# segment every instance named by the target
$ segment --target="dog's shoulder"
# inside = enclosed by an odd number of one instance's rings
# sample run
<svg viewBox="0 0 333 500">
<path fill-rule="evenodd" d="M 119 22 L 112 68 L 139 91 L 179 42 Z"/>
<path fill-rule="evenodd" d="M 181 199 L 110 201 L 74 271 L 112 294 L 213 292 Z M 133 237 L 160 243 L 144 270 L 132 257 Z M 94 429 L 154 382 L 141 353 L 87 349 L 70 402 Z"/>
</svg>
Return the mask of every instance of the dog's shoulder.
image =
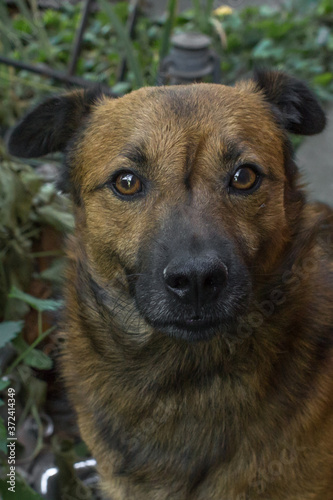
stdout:
<svg viewBox="0 0 333 500">
<path fill-rule="evenodd" d="M 314 233 L 317 245 L 324 253 L 330 263 L 330 267 L 333 271 L 333 209 L 327 204 L 319 202 L 309 204 L 306 208 L 306 223 L 309 228 L 311 228 Z"/>
</svg>

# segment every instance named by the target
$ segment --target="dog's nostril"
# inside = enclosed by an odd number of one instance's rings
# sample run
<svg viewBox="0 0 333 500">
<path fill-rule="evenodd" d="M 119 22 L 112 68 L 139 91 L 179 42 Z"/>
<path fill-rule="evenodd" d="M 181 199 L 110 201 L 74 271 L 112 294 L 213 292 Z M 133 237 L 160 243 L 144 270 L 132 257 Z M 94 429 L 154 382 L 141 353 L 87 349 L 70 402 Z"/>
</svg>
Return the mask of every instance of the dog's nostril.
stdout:
<svg viewBox="0 0 333 500">
<path fill-rule="evenodd" d="M 168 287 L 173 289 L 180 290 L 187 288 L 190 284 L 190 282 L 189 278 L 183 275 L 171 274 L 168 275 L 164 274 L 165 278 L 165 282 Z"/>
<path fill-rule="evenodd" d="M 179 289 L 187 287 L 189 284 L 189 279 L 183 276 L 178 276 L 180 277 L 175 277 L 170 281 L 172 281 L 172 285 L 170 285 L 174 288 L 178 288 Z"/>
<path fill-rule="evenodd" d="M 216 288 L 218 285 L 218 280 L 216 278 L 212 277 L 208 277 L 204 280 L 203 284 L 204 288 Z"/>
<path fill-rule="evenodd" d="M 225 282 L 227 277 L 227 273 L 226 268 L 222 267 L 217 269 L 216 268 L 215 272 L 204 277 L 202 285 L 205 290 L 207 290 L 212 289 L 212 290 L 220 288 L 224 283 Z"/>
</svg>

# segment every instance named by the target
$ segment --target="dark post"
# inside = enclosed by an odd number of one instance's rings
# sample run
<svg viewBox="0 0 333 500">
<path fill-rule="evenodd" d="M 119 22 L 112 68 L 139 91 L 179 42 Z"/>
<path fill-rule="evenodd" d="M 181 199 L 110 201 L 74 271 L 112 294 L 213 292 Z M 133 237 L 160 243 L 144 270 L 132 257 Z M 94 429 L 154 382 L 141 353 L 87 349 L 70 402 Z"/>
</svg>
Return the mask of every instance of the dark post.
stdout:
<svg viewBox="0 0 333 500">
<path fill-rule="evenodd" d="M 220 83 L 221 77 L 219 56 L 215 52 L 210 49 L 211 40 L 208 36 L 198 33 L 180 33 L 171 38 L 172 48 L 170 54 L 161 62 L 160 71 L 157 83 L 160 85 L 189 83 L 202 80 L 206 76 L 211 75 L 213 83 Z"/>
</svg>

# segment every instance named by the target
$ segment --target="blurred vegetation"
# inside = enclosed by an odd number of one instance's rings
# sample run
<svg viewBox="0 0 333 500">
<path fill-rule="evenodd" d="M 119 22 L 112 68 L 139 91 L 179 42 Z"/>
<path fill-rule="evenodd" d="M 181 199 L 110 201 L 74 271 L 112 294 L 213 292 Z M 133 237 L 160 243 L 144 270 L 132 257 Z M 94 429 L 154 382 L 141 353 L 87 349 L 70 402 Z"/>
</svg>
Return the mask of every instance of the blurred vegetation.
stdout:
<svg viewBox="0 0 333 500">
<path fill-rule="evenodd" d="M 112 86 L 114 92 L 125 92 L 143 85 L 155 85 L 160 58 L 166 54 L 169 46 L 170 34 L 181 30 L 190 31 L 202 31 L 212 36 L 214 48 L 221 54 L 223 82 L 229 84 L 252 69 L 254 65 L 266 65 L 286 70 L 308 81 L 315 89 L 321 98 L 327 100 L 333 97 L 333 35 L 332 31 L 333 17 L 333 8 L 331 0 L 288 0 L 280 10 L 269 7 L 253 7 L 231 11 L 226 7 L 211 11 L 211 0 L 204 2 L 193 0 L 193 9 L 177 14 L 175 0 L 168 0 L 168 14 L 156 20 L 141 16 L 137 25 L 134 42 L 129 40 L 125 26 L 129 11 L 128 3 L 120 2 L 112 6 L 105 0 L 98 0 L 101 10 L 92 13 L 84 36 L 81 56 L 78 63 L 77 75 Z M 75 34 L 79 21 L 81 7 L 64 2 L 60 10 L 48 10 L 28 9 L 24 0 L 16 0 L 20 10 L 9 12 L 4 4 L 0 2 L 0 53 L 15 59 L 36 64 L 46 64 L 55 69 L 66 71 L 70 60 Z M 23 71 L 19 71 L 0 64 L 0 96 L 2 104 L 0 111 L 1 126 L 12 125 L 26 107 L 43 95 L 60 90 L 60 83 Z M 127 57 L 129 68 L 124 82 L 116 82 L 118 66 L 123 55 Z M 36 4 L 31 0 L 32 8 Z"/>
<path fill-rule="evenodd" d="M 24 500 L 41 498 L 26 485 L 31 481 L 26 463 L 32 462 L 46 449 L 51 449 L 68 479 L 66 487 L 71 484 L 71 498 L 80 498 L 74 494 L 80 482 L 68 472 L 73 462 L 88 454 L 76 437 L 55 435 L 47 440 L 44 435 L 45 424 L 40 416 L 45 411 L 58 345 L 58 339 L 52 335 L 61 306 L 60 289 L 64 265 L 62 240 L 73 228 L 70 199 L 58 192 L 53 181 L 59 157 L 26 163 L 9 158 L 0 139 L 0 322 L 0 394 L 0 450 L 4 457 L 0 464 L 0 496 L 6 497 L 6 442 L 7 432 L 6 391 L 9 386 L 15 388 L 17 400 L 17 433 L 31 417 L 36 429 L 34 445 L 28 454 L 23 442 L 18 441 L 17 456 L 21 461 L 20 473 L 26 478 L 18 483 L 17 498 Z M 213 0 L 193 0 L 191 9 L 181 13 L 177 12 L 177 0 L 169 0 L 166 14 L 157 19 L 140 16 L 133 41 L 129 39 L 126 26 L 130 6 L 125 2 L 111 4 L 105 0 L 98 0 L 99 9 L 90 15 L 77 68 L 77 75 L 110 86 L 114 92 L 125 93 L 140 86 L 156 84 L 160 61 L 169 51 L 171 34 L 181 31 L 200 31 L 212 37 L 214 49 L 220 54 L 223 83 L 229 84 L 249 73 L 255 65 L 272 67 L 285 70 L 308 81 L 323 102 L 333 99 L 333 5 L 331 0 L 287 0 L 282 8 L 252 7 L 237 11 L 224 6 L 212 11 Z M 17 9 L 0 2 L 0 54 L 34 64 L 45 64 L 62 71 L 67 70 L 82 6 L 64 2 L 60 10 L 39 10 L 35 0 L 16 0 Z M 2 137 L 27 108 L 45 96 L 62 90 L 62 86 L 54 80 L 0 64 L 0 130 Z M 122 57 L 126 57 L 128 68 L 124 81 L 117 82 L 117 71 Z M 80 483 L 86 498 L 96 498 L 94 494 Z M 58 498 L 66 498 L 63 490 Z"/>
</svg>

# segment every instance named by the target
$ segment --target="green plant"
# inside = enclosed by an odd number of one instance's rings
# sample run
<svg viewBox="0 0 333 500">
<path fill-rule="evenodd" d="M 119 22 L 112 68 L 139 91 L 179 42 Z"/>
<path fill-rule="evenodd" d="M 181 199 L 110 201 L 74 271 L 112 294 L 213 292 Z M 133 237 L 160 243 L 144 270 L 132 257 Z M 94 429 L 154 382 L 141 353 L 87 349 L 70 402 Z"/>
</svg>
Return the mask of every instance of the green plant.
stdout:
<svg viewBox="0 0 333 500">
<path fill-rule="evenodd" d="M 34 377 L 32 369 L 47 370 L 52 367 L 52 360 L 43 351 L 36 348 L 56 329 L 54 325 L 43 332 L 42 319 L 42 313 L 46 311 L 55 311 L 62 305 L 60 301 L 38 299 L 13 287 L 11 291 L 11 297 L 21 301 L 38 311 L 38 336 L 29 346 L 23 336 L 24 321 L 5 321 L 0 324 L 0 348 L 4 349 L 9 344 L 16 354 L 15 360 L 0 374 L 0 391 L 4 394 L 7 389 L 9 395 L 15 394 L 15 404 L 8 408 L 8 420 L 0 416 L 0 449 L 2 453 L 7 453 L 7 436 L 16 437 L 16 430 L 21 426 L 28 414 L 33 416 L 38 427 L 38 435 L 35 448 L 29 459 L 33 459 L 41 450 L 43 446 L 43 427 L 39 415 L 39 411 L 46 397 L 46 384 Z M 15 493 L 23 500 L 37 500 L 41 498 L 33 491 L 17 473 L 15 477 Z M 0 473 L 0 490 L 5 498 L 9 498 L 8 491 L 6 460 L 4 458 Z M 20 393 L 20 385 L 29 382 L 29 390 L 24 398 L 25 404 L 21 414 L 17 412 L 15 406 Z M 1 398 L 0 402 L 1 406 L 5 404 Z M 7 423 L 9 433 L 7 434 Z"/>
<path fill-rule="evenodd" d="M 16 428 L 20 429 L 27 417 L 31 415 L 39 429 L 35 448 L 30 456 L 30 460 L 37 456 L 43 446 L 43 427 L 39 414 L 44 404 L 48 384 L 35 376 L 38 372 L 52 369 L 53 361 L 46 352 L 40 349 L 55 329 L 52 319 L 44 316 L 61 308 L 61 300 L 46 299 L 43 297 L 52 293 L 52 289 L 47 283 L 54 282 L 53 267 L 56 266 L 56 276 L 61 275 L 59 265 L 62 252 L 58 247 L 45 251 L 42 243 L 45 231 L 54 233 L 69 232 L 73 226 L 69 200 L 58 194 L 54 185 L 45 181 L 32 167 L 20 162 L 12 162 L 6 155 L 0 142 L 0 320 L 0 348 L 3 355 L 0 362 L 0 391 L 2 395 L 0 402 L 0 450 L 5 454 L 7 450 L 7 421 L 5 409 L 6 393 L 11 387 L 21 403 L 16 415 Z M 37 495 L 25 485 L 18 475 L 16 492 L 23 499 L 38 499 Z M 5 478 L 7 469 L 5 457 L 0 463 L 0 489 L 5 499 L 9 493 Z M 45 276 L 43 267 L 39 270 L 38 260 L 57 257 Z M 41 288 L 43 299 L 22 291 L 31 289 L 37 291 L 36 283 L 42 283 L 43 278 L 47 280 Z M 25 320 L 29 318 L 29 329 Z"/>
<path fill-rule="evenodd" d="M 175 24 L 178 4 L 177 0 L 169 0 L 167 7 L 167 16 L 161 36 L 159 55 L 159 61 L 162 61 L 163 58 L 166 57 L 169 52 L 170 48 L 170 41 L 173 29 Z"/>
<path fill-rule="evenodd" d="M 100 0 L 101 10 L 90 15 L 87 29 L 84 35 L 82 49 L 77 69 L 78 75 L 111 86 L 117 91 L 125 92 L 143 85 L 155 85 L 160 60 L 168 53 L 172 32 L 182 30 L 203 31 L 211 36 L 215 50 L 220 53 L 223 81 L 229 83 L 251 70 L 255 65 L 267 65 L 285 69 L 309 81 L 322 99 L 332 99 L 333 89 L 332 49 L 333 45 L 331 29 L 333 16 L 331 4 L 328 0 L 313 2 L 309 0 L 288 0 L 279 10 L 266 7 L 253 7 L 233 11 L 224 7 L 212 12 L 212 0 L 193 0 L 193 8 L 179 14 L 177 0 L 169 0 L 166 15 L 158 19 L 151 19 L 141 16 L 136 27 L 134 40 L 130 40 L 125 26 L 128 15 L 128 2 L 119 2 L 112 6 L 104 0 Z M 28 15 L 25 8 L 11 16 L 4 4 L 0 4 L 0 51 L 16 59 L 49 65 L 66 72 L 80 15 L 80 7 L 63 2 L 60 11 L 28 9 Z M 47 78 L 0 66 L 0 95 L 3 105 L 0 111 L 0 120 L 4 126 L 11 125 L 30 101 L 39 99 L 46 93 L 59 91 L 60 85 Z M 117 69 L 123 55 L 127 60 L 129 69 L 123 82 L 116 82 Z"/>
<path fill-rule="evenodd" d="M 36 254 L 34 247 L 38 248 L 38 242 L 45 228 L 53 227 L 55 231 L 68 232 L 73 228 L 73 220 L 70 201 L 65 196 L 60 196 L 54 184 L 44 182 L 41 176 L 36 173 L 32 167 L 22 163 L 7 160 L 3 157 L 0 161 L 0 304 L 1 317 L 6 320 L 21 318 L 27 312 L 27 307 L 8 296 L 10 290 L 13 285 L 23 290 L 29 287 L 34 276 L 36 264 L 35 260 Z M 59 248 L 55 248 L 50 254 L 60 257 L 62 252 Z M 45 255 L 42 250 L 41 256 Z"/>
<path fill-rule="evenodd" d="M 123 45 L 127 58 L 128 64 L 133 73 L 134 77 L 135 88 L 139 88 L 144 85 L 144 81 L 140 66 L 131 41 L 125 27 L 124 26 L 116 12 L 116 10 L 105 0 L 99 0 L 103 10 L 107 15 L 109 19 L 110 23 L 114 28 L 122 45 Z"/>
</svg>

